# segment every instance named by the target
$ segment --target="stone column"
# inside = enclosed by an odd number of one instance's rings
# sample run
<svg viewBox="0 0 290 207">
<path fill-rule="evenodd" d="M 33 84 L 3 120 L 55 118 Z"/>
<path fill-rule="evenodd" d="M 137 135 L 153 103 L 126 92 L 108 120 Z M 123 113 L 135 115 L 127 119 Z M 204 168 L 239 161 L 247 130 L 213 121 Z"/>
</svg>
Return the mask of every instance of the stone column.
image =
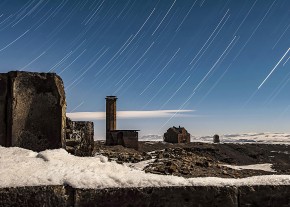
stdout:
<svg viewBox="0 0 290 207">
<path fill-rule="evenodd" d="M 111 139 L 110 132 L 110 131 L 115 130 L 116 130 L 116 103 L 117 97 L 115 96 L 107 96 L 106 99 L 106 144 L 113 144 Z"/>
</svg>

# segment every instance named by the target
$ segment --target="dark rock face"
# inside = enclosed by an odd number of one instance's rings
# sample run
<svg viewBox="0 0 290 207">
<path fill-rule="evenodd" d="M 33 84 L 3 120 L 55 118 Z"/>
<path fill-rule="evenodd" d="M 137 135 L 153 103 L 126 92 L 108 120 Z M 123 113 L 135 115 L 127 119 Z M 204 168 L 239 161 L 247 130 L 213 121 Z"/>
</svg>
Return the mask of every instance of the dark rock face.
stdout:
<svg viewBox="0 0 290 207">
<path fill-rule="evenodd" d="M 66 147 L 67 151 L 75 155 L 80 156 L 93 156 L 94 144 L 94 126 L 93 122 L 85 121 L 71 121 L 68 117 L 66 120 L 67 129 L 66 130 Z"/>
<path fill-rule="evenodd" d="M 0 189 L 0 207 L 21 206 L 31 207 L 40 206 L 46 207 L 55 206 L 73 206 L 74 202 L 74 192 L 72 188 L 68 186 L 64 187 L 65 186 L 35 186 L 31 187 L 27 187 L 5 188 Z"/>
<path fill-rule="evenodd" d="M 4 121 L 6 125 L 6 133 L 1 127 L 1 134 L 6 134 L 6 142 L 5 146 L 15 146 L 37 151 L 65 147 L 65 126 L 66 108 L 65 95 L 63 83 L 60 77 L 53 73 L 38 73 L 13 71 L 6 74 L 1 74 L 1 77 L 5 76 L 7 80 L 6 86 L 7 90 L 5 101 L 1 102 L 0 111 L 1 115 L 3 111 L 6 106 L 6 117 Z M 5 81 L 1 81 L 0 85 L 4 85 Z M 3 121 L 3 116 L 1 116 L 1 124 Z M 0 93 L 5 95 L 5 91 Z"/>
</svg>

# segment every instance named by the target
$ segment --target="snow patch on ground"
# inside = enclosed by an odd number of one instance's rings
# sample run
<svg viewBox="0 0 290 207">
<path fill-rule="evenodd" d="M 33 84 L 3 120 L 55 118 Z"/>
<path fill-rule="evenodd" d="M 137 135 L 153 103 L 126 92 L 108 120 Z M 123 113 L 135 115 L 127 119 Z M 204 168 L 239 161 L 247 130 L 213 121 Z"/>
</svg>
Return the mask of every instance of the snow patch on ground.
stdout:
<svg viewBox="0 0 290 207">
<path fill-rule="evenodd" d="M 139 141 L 163 141 L 163 135 L 156 135 L 148 134 L 150 135 L 146 135 L 139 138 Z"/>
<path fill-rule="evenodd" d="M 213 177 L 199 178 L 191 178 L 187 179 L 182 177 L 150 174 L 143 171 L 131 168 L 125 165 L 118 164 L 115 162 L 108 162 L 107 158 L 102 156 L 92 157 L 77 157 L 68 153 L 63 149 L 47 150 L 39 153 L 15 147 L 9 148 L 0 147 L 0 187 L 34 186 L 45 185 L 59 185 L 68 184 L 76 188 L 92 188 L 135 187 L 140 187 L 181 186 L 220 186 L 227 185 L 231 186 L 250 185 L 290 185 L 290 175 L 268 175 L 258 176 L 240 179 L 230 179 Z"/>
<path fill-rule="evenodd" d="M 266 163 L 265 164 L 261 164 L 247 165 L 242 166 L 228 165 L 221 165 L 232 169 L 239 170 L 247 170 L 245 169 L 252 170 L 260 170 L 270 172 L 277 172 L 273 169 L 272 168 L 272 164 Z"/>
<path fill-rule="evenodd" d="M 148 165 L 151 163 L 152 163 L 156 160 L 154 159 L 149 159 L 151 160 L 147 160 L 136 163 L 123 163 L 123 165 L 124 165 L 137 170 L 142 170 Z"/>
</svg>

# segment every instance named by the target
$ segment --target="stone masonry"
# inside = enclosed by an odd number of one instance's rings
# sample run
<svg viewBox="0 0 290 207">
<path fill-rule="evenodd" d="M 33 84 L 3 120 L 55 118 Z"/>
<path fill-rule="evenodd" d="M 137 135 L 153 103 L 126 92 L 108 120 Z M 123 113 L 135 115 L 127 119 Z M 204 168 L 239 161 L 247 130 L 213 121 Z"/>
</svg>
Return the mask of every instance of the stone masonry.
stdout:
<svg viewBox="0 0 290 207">
<path fill-rule="evenodd" d="M 94 144 L 94 126 L 93 122 L 87 121 L 71 121 L 68 117 L 66 120 L 66 150 L 71 153 L 78 156 L 93 156 Z"/>
<path fill-rule="evenodd" d="M 62 80 L 59 76 L 54 73 L 38 73 L 18 71 L 14 71 L 6 73 L 0 73 L 0 145 L 8 147 L 11 146 L 15 146 L 37 151 L 65 147 L 65 131 L 66 105 L 64 87 Z"/>
</svg>

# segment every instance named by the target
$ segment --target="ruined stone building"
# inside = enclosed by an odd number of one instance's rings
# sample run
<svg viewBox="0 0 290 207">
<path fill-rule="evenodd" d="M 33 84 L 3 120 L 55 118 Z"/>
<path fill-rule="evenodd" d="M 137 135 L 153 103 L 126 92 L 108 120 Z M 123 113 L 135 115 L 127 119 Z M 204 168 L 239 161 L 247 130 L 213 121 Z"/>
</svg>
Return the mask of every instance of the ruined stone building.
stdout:
<svg viewBox="0 0 290 207">
<path fill-rule="evenodd" d="M 178 127 L 172 126 L 174 127 L 169 128 L 165 134 L 164 132 L 164 140 L 165 142 L 174 143 L 190 143 L 190 135 L 184 127 Z"/>
<path fill-rule="evenodd" d="M 116 130 L 116 105 L 117 97 L 115 96 L 107 96 L 106 99 L 106 144 L 109 145 L 122 145 L 125 147 L 131 148 L 138 149 L 138 131 L 140 130 Z"/>
<path fill-rule="evenodd" d="M 68 144 L 68 148 L 73 154 L 83 156 L 91 156 L 94 148 L 94 139 L 93 141 L 94 130 L 92 122 L 85 122 L 66 120 L 66 103 L 64 87 L 62 79 L 54 73 L 40 73 L 20 71 L 12 71 L 7 73 L 0 73 L 0 145 L 6 147 L 19 147 L 29 149 L 35 151 L 42 151 L 48 149 L 66 148 L 66 143 Z"/>
<path fill-rule="evenodd" d="M 18 71 L 13 71 L 6 73 L 0 73 L 0 145 L 8 147 L 15 146 L 38 151 L 65 147 L 65 130 L 66 104 L 64 88 L 62 79 L 54 73 L 37 73 Z"/>
<path fill-rule="evenodd" d="M 94 123 L 90 121 L 73 121 L 68 118 L 66 118 L 66 150 L 72 154 L 79 156 L 93 156 L 94 144 Z"/>
</svg>

